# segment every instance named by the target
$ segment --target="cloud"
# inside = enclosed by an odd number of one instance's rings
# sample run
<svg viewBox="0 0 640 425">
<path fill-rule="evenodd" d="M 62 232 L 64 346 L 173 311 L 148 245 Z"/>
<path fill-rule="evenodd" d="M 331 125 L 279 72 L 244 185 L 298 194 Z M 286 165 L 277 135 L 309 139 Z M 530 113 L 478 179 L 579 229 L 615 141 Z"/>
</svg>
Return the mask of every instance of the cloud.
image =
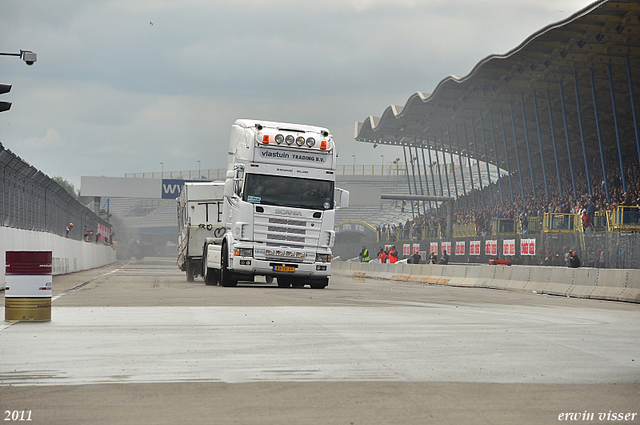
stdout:
<svg viewBox="0 0 640 425">
<path fill-rule="evenodd" d="M 311 3 L 288 0 L 146 0 L 138 1 L 112 0 L 46 2 L 26 0 L 4 3 L 0 21 L 0 37 L 6 46 L 32 50 L 38 54 L 38 62 L 29 68 L 15 58 L 2 58 L 3 78 L 15 86 L 9 96 L 14 106 L 0 117 L 0 142 L 47 173 L 62 176 L 78 186 L 80 175 L 121 176 L 128 172 L 159 171 L 162 160 L 165 170 L 196 169 L 199 158 L 202 168 L 225 167 L 229 128 L 238 117 L 314 124 L 329 127 L 340 144 L 340 163 L 350 164 L 355 153 L 358 163 L 378 164 L 381 157 L 401 156 L 401 150 L 385 152 L 353 141 L 354 123 L 370 115 L 380 115 L 389 104 L 402 104 L 416 91 L 430 92 L 448 74 L 466 75 L 479 60 L 492 53 L 503 53 L 515 47 L 533 32 L 586 6 L 591 0 L 420 0 L 319 0 Z"/>
</svg>

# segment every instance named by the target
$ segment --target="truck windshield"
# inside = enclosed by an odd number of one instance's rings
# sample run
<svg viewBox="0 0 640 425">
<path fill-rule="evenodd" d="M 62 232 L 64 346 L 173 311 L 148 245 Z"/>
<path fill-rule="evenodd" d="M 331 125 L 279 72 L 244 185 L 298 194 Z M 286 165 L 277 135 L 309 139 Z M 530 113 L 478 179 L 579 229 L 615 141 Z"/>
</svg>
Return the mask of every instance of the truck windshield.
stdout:
<svg viewBox="0 0 640 425">
<path fill-rule="evenodd" d="M 322 210 L 334 209 L 334 181 L 328 181 L 266 175 L 252 174 L 247 174 L 245 181 L 245 189 L 243 193 L 243 200 L 251 203 Z"/>
</svg>

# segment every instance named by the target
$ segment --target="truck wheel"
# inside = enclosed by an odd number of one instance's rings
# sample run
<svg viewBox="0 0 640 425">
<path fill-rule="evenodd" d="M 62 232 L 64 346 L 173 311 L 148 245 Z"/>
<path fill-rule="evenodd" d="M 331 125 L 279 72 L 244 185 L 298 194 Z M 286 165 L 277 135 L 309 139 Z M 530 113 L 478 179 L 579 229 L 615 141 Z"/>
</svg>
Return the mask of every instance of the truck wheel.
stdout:
<svg viewBox="0 0 640 425">
<path fill-rule="evenodd" d="M 266 283 L 268 284 L 272 284 L 274 280 L 274 277 L 272 276 L 265 276 Z"/>
<path fill-rule="evenodd" d="M 228 269 L 228 248 L 227 244 L 223 244 L 221 256 L 220 284 L 224 287 L 233 287 L 237 286 L 237 280 L 233 279 L 231 273 Z"/>
<path fill-rule="evenodd" d="M 292 287 L 297 288 L 301 288 L 305 286 L 305 281 L 301 279 L 297 279 L 292 281 Z"/>
<path fill-rule="evenodd" d="M 214 269 L 210 268 L 205 268 L 204 273 L 204 280 L 206 285 L 217 285 L 218 281 L 218 271 Z"/>
<path fill-rule="evenodd" d="M 313 289 L 324 289 L 327 285 L 328 287 L 328 278 L 324 278 L 322 279 L 310 282 L 310 287 Z"/>
<path fill-rule="evenodd" d="M 278 287 L 287 287 L 287 288 L 291 286 L 291 280 L 285 277 L 278 277 L 277 279 L 277 283 Z"/>
</svg>

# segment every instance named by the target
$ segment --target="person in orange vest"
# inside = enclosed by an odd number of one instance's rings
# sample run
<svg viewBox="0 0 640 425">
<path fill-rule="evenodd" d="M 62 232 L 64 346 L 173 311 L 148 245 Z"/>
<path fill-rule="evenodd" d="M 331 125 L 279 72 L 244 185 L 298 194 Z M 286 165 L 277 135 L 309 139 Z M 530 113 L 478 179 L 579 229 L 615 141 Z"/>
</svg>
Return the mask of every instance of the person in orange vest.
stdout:
<svg viewBox="0 0 640 425">
<path fill-rule="evenodd" d="M 397 262 L 398 260 L 398 253 L 396 250 L 396 249 L 395 245 L 392 245 L 389 254 L 389 262 L 392 263 L 392 264 Z"/>
<path fill-rule="evenodd" d="M 379 260 L 380 258 L 381 263 L 385 263 L 387 258 L 387 256 L 382 247 L 380 247 L 379 250 L 378 256 L 377 256 Z"/>
</svg>

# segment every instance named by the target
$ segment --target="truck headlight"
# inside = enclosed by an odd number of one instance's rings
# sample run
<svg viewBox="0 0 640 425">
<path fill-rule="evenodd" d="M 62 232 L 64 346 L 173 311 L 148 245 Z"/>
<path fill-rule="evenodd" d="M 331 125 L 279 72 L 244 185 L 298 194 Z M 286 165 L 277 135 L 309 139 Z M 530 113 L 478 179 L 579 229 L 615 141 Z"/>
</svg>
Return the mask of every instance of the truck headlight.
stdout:
<svg viewBox="0 0 640 425">
<path fill-rule="evenodd" d="M 316 262 L 327 263 L 331 262 L 331 255 L 329 254 L 316 254 Z"/>
<path fill-rule="evenodd" d="M 235 256 L 248 257 L 253 257 L 253 249 L 251 248 L 236 248 L 235 251 Z"/>
</svg>

